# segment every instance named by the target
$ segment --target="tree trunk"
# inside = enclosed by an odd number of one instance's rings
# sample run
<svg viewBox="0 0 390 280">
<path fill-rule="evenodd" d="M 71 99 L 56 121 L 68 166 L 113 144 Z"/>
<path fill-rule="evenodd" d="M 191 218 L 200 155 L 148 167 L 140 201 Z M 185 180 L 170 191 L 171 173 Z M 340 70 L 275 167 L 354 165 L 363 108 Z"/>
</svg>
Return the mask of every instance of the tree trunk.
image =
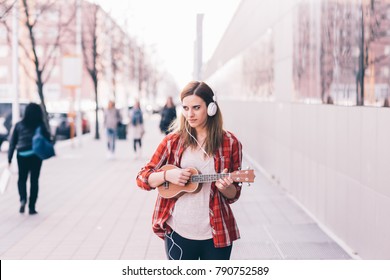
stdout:
<svg viewBox="0 0 390 280">
<path fill-rule="evenodd" d="M 361 8 L 361 40 L 359 44 L 360 53 L 359 56 L 359 69 L 357 74 L 358 76 L 357 78 L 359 82 L 360 88 L 360 92 L 359 92 L 357 87 L 356 91 L 357 89 L 357 101 L 356 99 L 357 106 L 363 106 L 364 104 L 364 86 L 365 66 L 364 59 L 367 54 L 366 55 L 365 48 L 365 36 L 364 31 L 365 33 L 364 22 L 364 10 L 362 5 Z"/>
<path fill-rule="evenodd" d="M 43 120 L 46 127 L 49 132 L 51 133 L 49 122 L 48 114 L 46 106 L 43 92 L 43 88 L 44 84 L 42 81 L 41 72 L 39 71 L 37 71 L 37 79 L 36 83 L 38 91 L 39 96 L 41 103 L 40 105 L 43 113 Z"/>
<path fill-rule="evenodd" d="M 96 77 L 94 77 L 93 82 L 94 82 L 95 100 L 95 139 L 100 139 L 99 129 L 98 110 L 99 112 L 98 97 L 98 81 Z"/>
</svg>

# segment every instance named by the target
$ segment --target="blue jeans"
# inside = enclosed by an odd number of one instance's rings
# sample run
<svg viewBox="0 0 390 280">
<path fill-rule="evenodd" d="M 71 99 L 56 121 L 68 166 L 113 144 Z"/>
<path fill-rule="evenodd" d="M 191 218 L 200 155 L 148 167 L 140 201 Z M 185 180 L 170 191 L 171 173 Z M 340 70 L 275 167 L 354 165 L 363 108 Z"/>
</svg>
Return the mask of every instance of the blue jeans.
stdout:
<svg viewBox="0 0 390 280">
<path fill-rule="evenodd" d="M 106 132 L 107 138 L 107 146 L 109 151 L 113 153 L 115 152 L 115 145 L 116 131 L 115 129 L 107 128 Z"/>
</svg>

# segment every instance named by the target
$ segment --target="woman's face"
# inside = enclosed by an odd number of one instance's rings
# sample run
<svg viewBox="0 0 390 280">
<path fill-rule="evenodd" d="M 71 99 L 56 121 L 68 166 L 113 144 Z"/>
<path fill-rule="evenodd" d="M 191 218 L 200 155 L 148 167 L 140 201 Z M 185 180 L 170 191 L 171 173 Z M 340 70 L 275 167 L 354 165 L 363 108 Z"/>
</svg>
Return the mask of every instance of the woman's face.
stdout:
<svg viewBox="0 0 390 280">
<path fill-rule="evenodd" d="M 207 109 L 205 101 L 201 98 L 195 95 L 191 95 L 186 97 L 182 100 L 183 114 L 186 119 L 191 127 L 196 128 L 200 128 L 204 127 L 207 121 Z"/>
</svg>

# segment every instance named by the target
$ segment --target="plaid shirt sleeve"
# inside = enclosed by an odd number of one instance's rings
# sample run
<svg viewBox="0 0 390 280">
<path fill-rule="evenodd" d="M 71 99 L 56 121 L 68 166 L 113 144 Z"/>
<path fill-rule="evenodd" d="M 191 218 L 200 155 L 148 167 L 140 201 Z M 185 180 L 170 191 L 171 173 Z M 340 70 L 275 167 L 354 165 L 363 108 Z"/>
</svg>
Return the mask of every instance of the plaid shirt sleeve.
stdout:
<svg viewBox="0 0 390 280">
<path fill-rule="evenodd" d="M 152 190 L 148 182 L 148 178 L 153 172 L 160 171 L 160 168 L 169 161 L 169 156 L 171 152 L 175 152 L 175 148 L 170 146 L 173 144 L 171 143 L 177 141 L 177 135 L 170 134 L 164 138 L 157 148 L 151 159 L 139 172 L 136 179 L 137 185 L 141 188 L 145 190 Z M 172 210 L 176 200 L 175 198 L 169 199 L 162 198 L 161 196 L 158 196 L 156 202 L 153 214 L 152 223 L 152 229 L 159 237 L 163 239 L 165 233 L 168 229 L 167 228 L 166 221 L 170 216 L 172 214 Z"/>
<path fill-rule="evenodd" d="M 170 141 L 171 135 L 167 135 L 162 141 L 157 148 L 152 157 L 149 163 L 148 163 L 141 169 L 137 175 L 136 179 L 137 185 L 141 188 L 145 190 L 151 190 L 154 188 L 151 188 L 148 182 L 148 179 L 151 174 L 157 171 L 159 171 L 162 166 L 166 163 L 168 154 L 168 148 L 167 148 Z"/>
</svg>

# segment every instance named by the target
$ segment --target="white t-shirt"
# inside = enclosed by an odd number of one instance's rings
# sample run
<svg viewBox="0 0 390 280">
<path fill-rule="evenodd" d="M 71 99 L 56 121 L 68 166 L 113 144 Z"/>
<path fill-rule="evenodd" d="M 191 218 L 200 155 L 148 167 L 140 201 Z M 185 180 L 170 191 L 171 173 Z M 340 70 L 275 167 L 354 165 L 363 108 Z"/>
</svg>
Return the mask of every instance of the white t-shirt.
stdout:
<svg viewBox="0 0 390 280">
<path fill-rule="evenodd" d="M 212 238 L 212 231 L 210 223 L 209 211 L 210 193 L 211 183 L 203 183 L 200 187 L 200 191 L 196 193 L 186 193 L 179 198 L 176 202 L 173 211 L 172 216 L 167 220 L 167 224 L 176 232 L 184 238 L 196 240 L 204 240 Z M 181 168 L 194 167 L 202 174 L 215 174 L 213 157 L 205 157 L 203 151 L 199 149 L 194 150 L 191 148 L 187 148 L 183 153 L 181 161 Z"/>
</svg>

